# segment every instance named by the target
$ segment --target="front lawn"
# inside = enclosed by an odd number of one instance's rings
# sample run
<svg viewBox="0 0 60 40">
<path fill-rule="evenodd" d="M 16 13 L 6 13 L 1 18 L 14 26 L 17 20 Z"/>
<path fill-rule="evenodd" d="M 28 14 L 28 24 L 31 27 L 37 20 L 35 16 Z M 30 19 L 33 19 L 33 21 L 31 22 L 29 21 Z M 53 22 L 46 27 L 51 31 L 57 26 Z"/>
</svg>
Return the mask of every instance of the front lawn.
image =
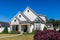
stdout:
<svg viewBox="0 0 60 40">
<path fill-rule="evenodd" d="M 33 40 L 33 36 L 35 35 L 32 34 L 25 34 L 27 35 L 22 35 L 11 37 L 4 38 L 0 38 L 0 40 Z M 1 36 L 0 37 L 3 36 L 7 36 L 8 35 L 9 36 L 13 34 L 0 34 Z"/>
</svg>

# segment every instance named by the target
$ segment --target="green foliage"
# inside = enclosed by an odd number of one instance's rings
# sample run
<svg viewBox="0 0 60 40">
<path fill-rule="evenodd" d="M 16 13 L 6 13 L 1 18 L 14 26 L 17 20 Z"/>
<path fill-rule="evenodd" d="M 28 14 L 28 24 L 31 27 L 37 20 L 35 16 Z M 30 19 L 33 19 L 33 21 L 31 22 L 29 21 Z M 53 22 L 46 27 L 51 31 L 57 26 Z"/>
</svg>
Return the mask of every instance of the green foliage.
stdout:
<svg viewBox="0 0 60 40">
<path fill-rule="evenodd" d="M 52 18 L 48 20 L 47 23 L 52 23 L 54 27 L 58 27 L 59 24 L 60 26 L 60 20 L 56 20 Z"/>
<path fill-rule="evenodd" d="M 13 30 L 9 33 L 12 34 L 16 34 L 18 33 L 14 30 Z"/>
<path fill-rule="evenodd" d="M 18 31 L 13 30 L 8 34 L 20 34 L 20 32 Z"/>
<path fill-rule="evenodd" d="M 52 18 L 48 20 L 47 19 L 47 23 L 54 23 L 55 21 L 56 20 Z"/>
<path fill-rule="evenodd" d="M 57 28 L 58 27 L 54 27 L 55 32 Z"/>
<path fill-rule="evenodd" d="M 47 30 L 46 26 L 45 28 L 44 26 L 44 30 Z"/>
<path fill-rule="evenodd" d="M 1 33 L 8 33 L 8 27 L 5 27 L 3 32 Z"/>
</svg>

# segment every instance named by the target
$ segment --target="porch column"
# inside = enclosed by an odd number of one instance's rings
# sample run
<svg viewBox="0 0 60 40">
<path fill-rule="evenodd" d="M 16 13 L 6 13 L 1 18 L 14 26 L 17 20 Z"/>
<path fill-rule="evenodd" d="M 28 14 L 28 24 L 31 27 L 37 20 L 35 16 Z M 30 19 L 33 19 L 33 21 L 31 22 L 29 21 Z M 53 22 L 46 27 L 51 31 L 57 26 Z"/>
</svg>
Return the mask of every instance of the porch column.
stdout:
<svg viewBox="0 0 60 40">
<path fill-rule="evenodd" d="M 36 23 L 34 23 L 34 30 L 36 30 Z"/>
<path fill-rule="evenodd" d="M 28 33 L 30 33 L 30 25 L 28 25 Z"/>
<path fill-rule="evenodd" d="M 20 24 L 18 30 L 19 28 L 19 32 L 21 32 L 21 26 Z"/>
<path fill-rule="evenodd" d="M 10 31 L 12 31 L 12 25 L 10 25 Z"/>
</svg>

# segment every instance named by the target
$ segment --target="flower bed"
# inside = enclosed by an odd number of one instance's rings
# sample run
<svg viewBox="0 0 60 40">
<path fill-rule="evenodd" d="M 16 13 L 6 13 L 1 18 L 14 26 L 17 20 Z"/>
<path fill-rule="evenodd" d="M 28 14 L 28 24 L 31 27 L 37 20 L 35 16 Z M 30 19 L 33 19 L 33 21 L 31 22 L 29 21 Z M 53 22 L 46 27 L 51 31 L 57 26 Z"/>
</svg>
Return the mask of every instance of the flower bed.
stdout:
<svg viewBox="0 0 60 40">
<path fill-rule="evenodd" d="M 34 36 L 34 40 L 60 40 L 60 33 L 52 30 L 46 30 L 44 31 L 36 31 Z"/>
</svg>

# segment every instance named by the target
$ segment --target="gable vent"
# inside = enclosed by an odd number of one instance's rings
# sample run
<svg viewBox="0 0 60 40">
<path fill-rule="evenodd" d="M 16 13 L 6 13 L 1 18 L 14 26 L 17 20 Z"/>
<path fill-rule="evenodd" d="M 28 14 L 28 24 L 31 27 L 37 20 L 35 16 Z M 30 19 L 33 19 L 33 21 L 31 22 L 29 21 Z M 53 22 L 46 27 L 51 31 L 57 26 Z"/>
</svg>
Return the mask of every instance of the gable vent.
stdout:
<svg viewBox="0 0 60 40">
<path fill-rule="evenodd" d="M 16 20 L 13 21 L 16 22 Z"/>
<path fill-rule="evenodd" d="M 18 16 L 21 17 L 21 15 Z"/>
<path fill-rule="evenodd" d="M 29 12 L 29 10 L 26 11 Z"/>
</svg>

